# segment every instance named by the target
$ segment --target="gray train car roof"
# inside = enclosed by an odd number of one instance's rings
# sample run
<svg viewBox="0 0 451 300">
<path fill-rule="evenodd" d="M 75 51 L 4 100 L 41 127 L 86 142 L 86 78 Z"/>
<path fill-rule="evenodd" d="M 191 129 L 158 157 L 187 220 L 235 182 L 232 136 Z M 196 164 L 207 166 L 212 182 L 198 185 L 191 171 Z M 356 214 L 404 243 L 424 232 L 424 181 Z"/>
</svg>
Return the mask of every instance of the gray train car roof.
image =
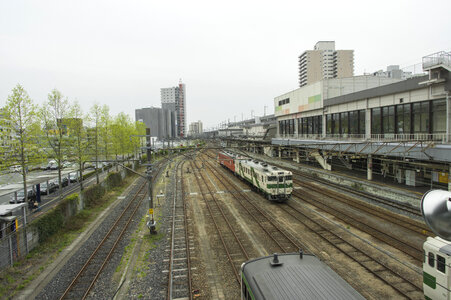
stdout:
<svg viewBox="0 0 451 300">
<path fill-rule="evenodd" d="M 279 254 L 279 261 L 283 264 L 280 266 L 271 266 L 270 262 L 273 260 L 273 256 L 264 257 L 253 260 L 246 263 L 242 266 L 242 271 L 249 285 L 254 293 L 255 299 L 288 299 L 286 300 L 298 299 L 365 299 L 344 280 L 330 268 L 313 255 L 304 254 L 302 260 L 297 252 L 289 254 Z"/>
<path fill-rule="evenodd" d="M 254 160 L 250 160 L 246 159 L 242 160 L 238 159 L 238 161 L 242 162 L 242 163 L 262 172 L 268 172 L 272 174 L 274 174 L 274 172 L 284 172 L 285 175 L 290 174 L 291 174 L 291 171 L 289 171 L 267 164 L 263 162 L 267 166 L 263 166 L 261 161 L 259 161 L 255 162 Z"/>
</svg>

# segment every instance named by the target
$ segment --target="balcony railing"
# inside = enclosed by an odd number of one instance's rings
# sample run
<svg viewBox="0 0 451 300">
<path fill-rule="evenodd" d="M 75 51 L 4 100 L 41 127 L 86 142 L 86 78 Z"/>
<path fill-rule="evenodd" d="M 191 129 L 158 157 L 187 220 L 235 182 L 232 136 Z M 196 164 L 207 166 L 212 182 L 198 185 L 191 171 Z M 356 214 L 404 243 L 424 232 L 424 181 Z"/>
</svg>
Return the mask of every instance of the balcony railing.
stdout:
<svg viewBox="0 0 451 300">
<path fill-rule="evenodd" d="M 444 65 L 450 67 L 451 67 L 451 53 L 443 51 L 442 51 L 423 57 L 423 60 L 422 58 L 423 69 L 427 69 L 436 66 L 440 65 Z"/>
<path fill-rule="evenodd" d="M 393 142 L 425 141 L 433 141 L 439 143 L 447 143 L 446 134 L 444 133 L 426 134 L 416 133 L 414 134 L 372 134 L 369 138 L 364 134 L 328 134 L 324 135 L 316 134 L 280 134 L 276 135 L 276 138 L 286 139 L 307 140 L 335 141 L 358 142 L 368 141 Z"/>
</svg>

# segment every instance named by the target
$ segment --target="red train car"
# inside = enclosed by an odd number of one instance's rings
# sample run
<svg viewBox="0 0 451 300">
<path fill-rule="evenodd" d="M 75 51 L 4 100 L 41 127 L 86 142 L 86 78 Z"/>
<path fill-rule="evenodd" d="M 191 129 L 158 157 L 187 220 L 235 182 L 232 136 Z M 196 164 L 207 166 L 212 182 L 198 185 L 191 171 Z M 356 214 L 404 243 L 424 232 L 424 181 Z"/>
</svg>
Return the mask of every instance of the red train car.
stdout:
<svg viewBox="0 0 451 300">
<path fill-rule="evenodd" d="M 218 153 L 218 162 L 223 166 L 235 173 L 235 161 L 236 155 L 232 153 L 222 151 Z"/>
</svg>

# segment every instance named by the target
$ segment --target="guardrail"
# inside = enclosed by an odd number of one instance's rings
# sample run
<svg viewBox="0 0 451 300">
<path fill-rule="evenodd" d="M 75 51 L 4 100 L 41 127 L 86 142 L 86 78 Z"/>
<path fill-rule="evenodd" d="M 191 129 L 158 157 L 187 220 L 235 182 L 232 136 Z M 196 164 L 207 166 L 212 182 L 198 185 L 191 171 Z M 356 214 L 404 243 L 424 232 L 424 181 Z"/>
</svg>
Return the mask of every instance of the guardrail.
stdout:
<svg viewBox="0 0 451 300">
<path fill-rule="evenodd" d="M 392 142 L 419 141 L 432 141 L 443 144 L 447 143 L 447 137 L 445 133 L 426 134 L 415 133 L 417 134 L 374 134 L 367 136 L 364 134 L 328 134 L 324 135 L 314 134 L 280 134 L 276 135 L 276 138 L 289 139 L 319 140 L 352 141 L 356 141 L 361 142 L 365 141 L 382 142 Z M 448 141 L 451 140 L 449 137 Z"/>
<path fill-rule="evenodd" d="M 451 67 L 451 53 L 445 52 L 446 51 L 441 51 L 436 53 L 423 57 L 422 61 L 423 69 L 428 68 L 439 65 L 445 65 Z"/>
</svg>

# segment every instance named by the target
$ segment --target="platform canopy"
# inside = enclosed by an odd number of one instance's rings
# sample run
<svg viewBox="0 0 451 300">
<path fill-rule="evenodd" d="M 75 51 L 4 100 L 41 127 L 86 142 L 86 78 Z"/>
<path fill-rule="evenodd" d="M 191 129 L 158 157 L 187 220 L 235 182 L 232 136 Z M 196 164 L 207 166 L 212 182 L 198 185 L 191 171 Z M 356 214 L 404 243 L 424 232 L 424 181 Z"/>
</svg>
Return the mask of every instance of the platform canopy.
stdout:
<svg viewBox="0 0 451 300">
<path fill-rule="evenodd" d="M 8 204 L 0 205 L 0 216 L 5 216 L 15 211 L 17 211 L 21 208 L 27 205 L 25 203 L 21 203 L 19 204 Z"/>
</svg>

